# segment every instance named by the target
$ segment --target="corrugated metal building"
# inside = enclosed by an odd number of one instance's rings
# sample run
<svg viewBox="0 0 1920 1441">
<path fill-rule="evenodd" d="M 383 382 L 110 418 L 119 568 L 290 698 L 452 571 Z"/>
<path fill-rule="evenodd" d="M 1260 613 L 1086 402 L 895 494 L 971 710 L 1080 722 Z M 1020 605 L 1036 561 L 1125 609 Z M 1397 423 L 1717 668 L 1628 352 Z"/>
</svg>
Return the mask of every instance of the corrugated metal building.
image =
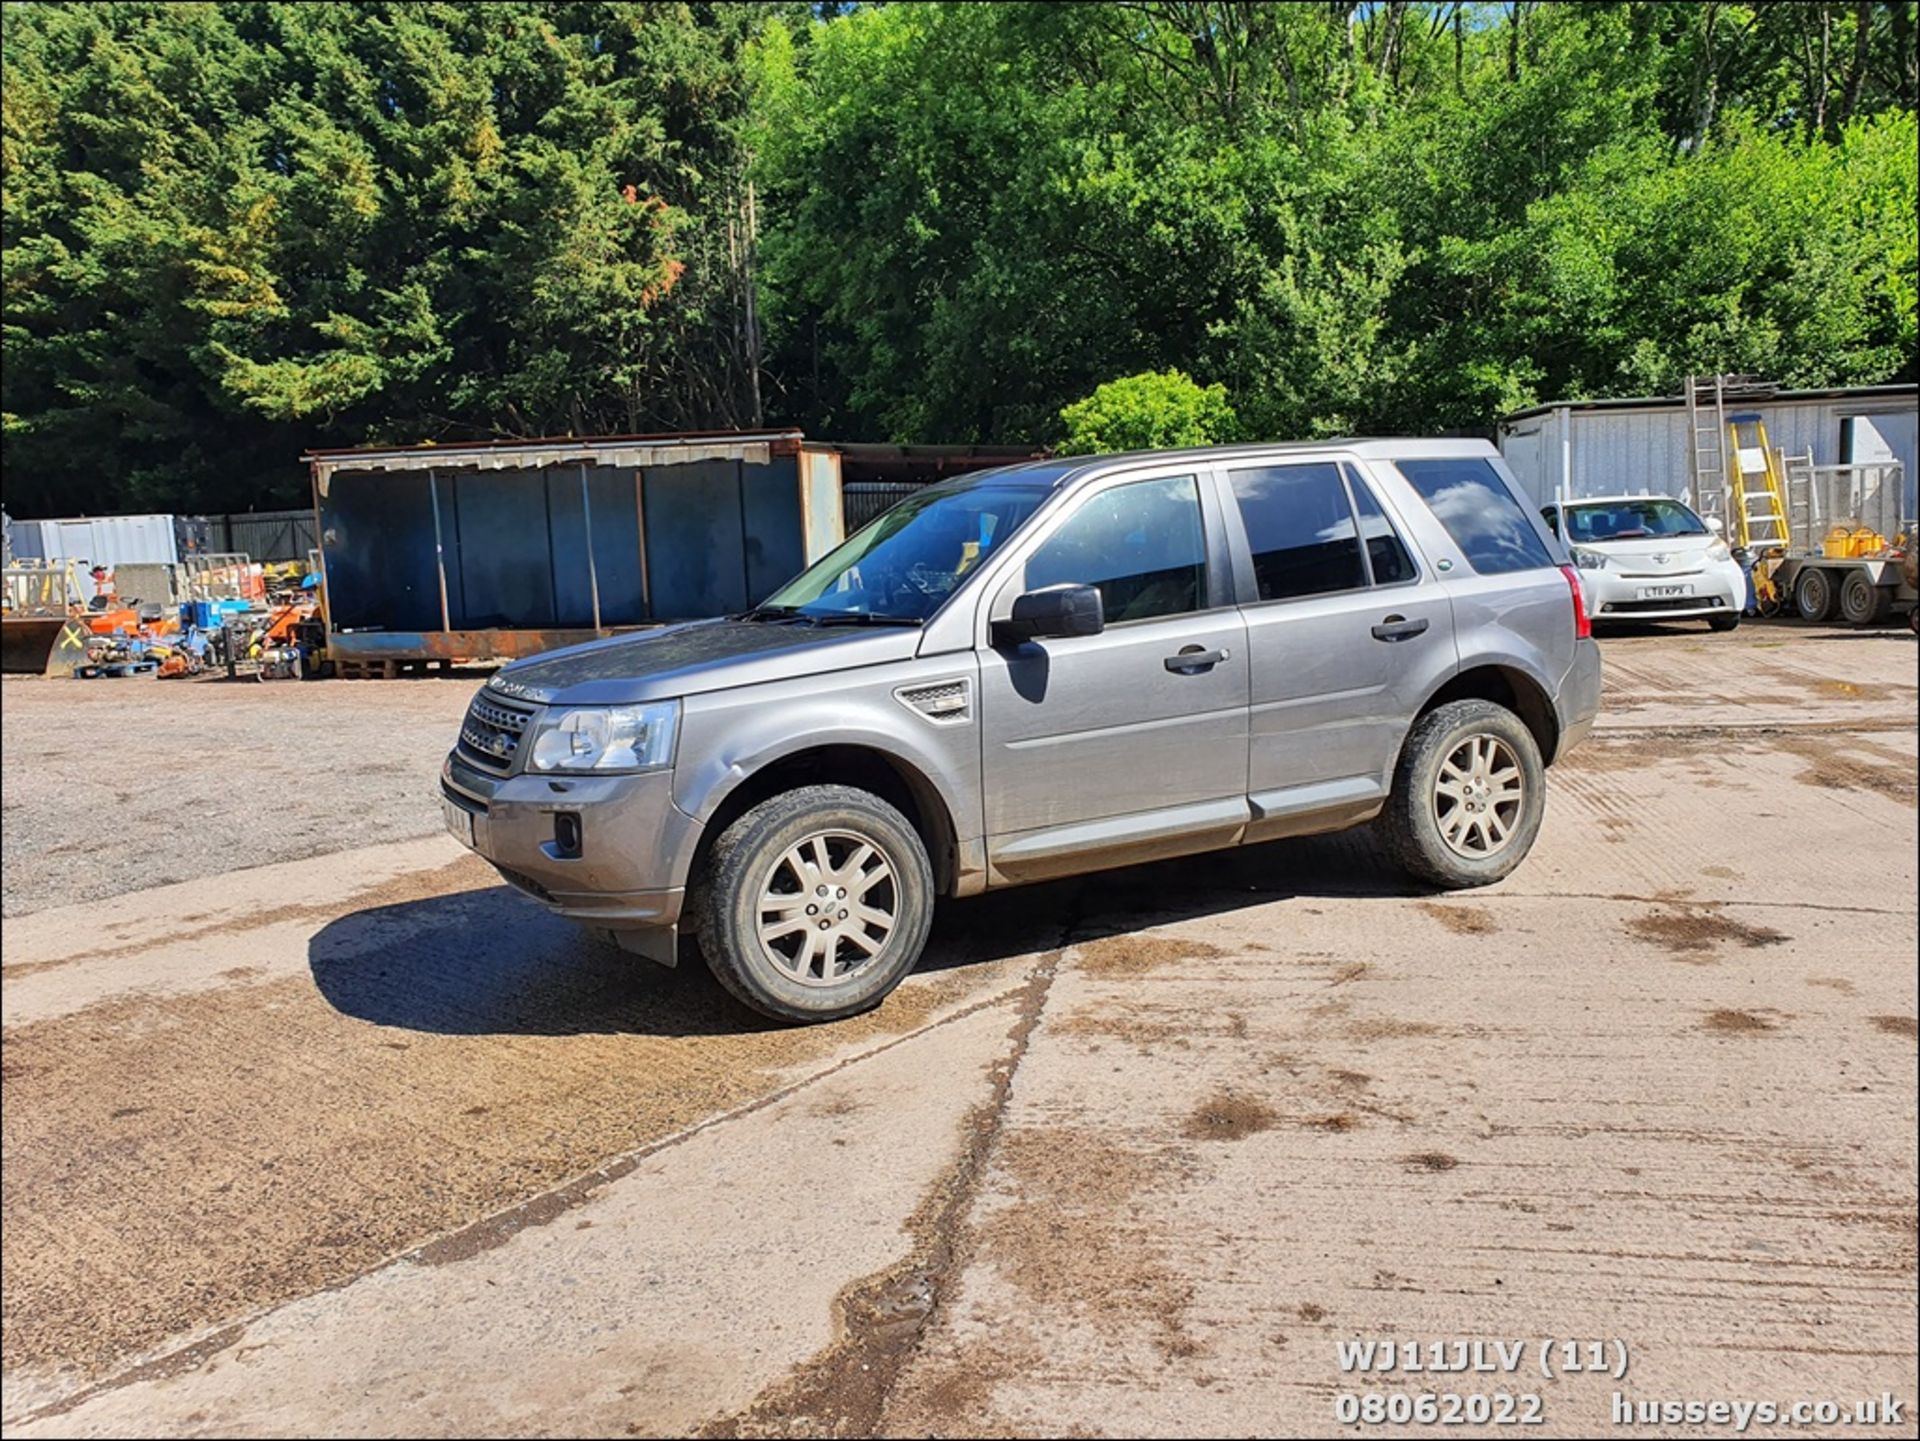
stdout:
<svg viewBox="0 0 1920 1441">
<path fill-rule="evenodd" d="M 1497 442 L 1512 471 L 1538 503 L 1547 504 L 1563 492 L 1570 498 L 1616 494 L 1659 494 L 1692 500 L 1693 464 L 1689 415 L 1683 396 L 1585 401 L 1535 407 L 1506 416 L 1499 422 Z M 1916 449 L 1916 410 L 1920 387 L 1907 384 L 1818 390 L 1777 390 L 1767 396 L 1728 398 L 1728 412 L 1761 414 L 1772 445 L 1791 455 L 1811 453 L 1816 466 L 1896 459 L 1904 465 L 1907 517 L 1915 515 L 1915 484 L 1920 465 Z"/>
</svg>

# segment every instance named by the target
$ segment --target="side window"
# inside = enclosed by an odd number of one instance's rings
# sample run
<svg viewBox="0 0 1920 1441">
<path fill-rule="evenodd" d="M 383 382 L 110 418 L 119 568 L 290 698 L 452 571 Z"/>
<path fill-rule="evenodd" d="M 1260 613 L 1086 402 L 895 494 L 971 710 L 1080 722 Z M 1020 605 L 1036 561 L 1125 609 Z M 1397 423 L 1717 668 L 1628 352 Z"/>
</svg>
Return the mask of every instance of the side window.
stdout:
<svg viewBox="0 0 1920 1441">
<path fill-rule="evenodd" d="M 1112 624 L 1197 611 L 1204 606 L 1207 593 L 1205 549 L 1197 484 L 1192 476 L 1125 484 L 1100 493 L 1085 501 L 1027 561 L 1025 585 L 1030 590 L 1065 583 L 1092 584 L 1101 590 L 1105 620 Z"/>
<path fill-rule="evenodd" d="M 1367 583 L 1353 514 L 1338 464 L 1329 462 L 1274 466 L 1232 471 L 1229 478 L 1247 535 L 1260 600 L 1275 600 L 1363 588 Z"/>
<path fill-rule="evenodd" d="M 1417 579 L 1417 571 L 1407 547 L 1379 506 L 1365 480 L 1349 465 L 1346 472 L 1352 491 L 1371 567 L 1373 580 L 1376 585 L 1392 585 Z"/>
<path fill-rule="evenodd" d="M 1499 574 L 1555 565 L 1526 511 L 1487 461 L 1473 458 L 1400 460 L 1396 467 L 1427 503 L 1475 571 L 1482 574 Z"/>
</svg>

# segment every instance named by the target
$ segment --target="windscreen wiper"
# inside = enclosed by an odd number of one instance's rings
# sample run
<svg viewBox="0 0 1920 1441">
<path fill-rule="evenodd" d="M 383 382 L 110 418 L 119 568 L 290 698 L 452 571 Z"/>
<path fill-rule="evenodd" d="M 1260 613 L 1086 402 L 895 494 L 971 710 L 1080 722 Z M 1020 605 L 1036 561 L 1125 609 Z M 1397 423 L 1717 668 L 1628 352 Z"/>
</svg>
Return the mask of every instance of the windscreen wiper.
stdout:
<svg viewBox="0 0 1920 1441">
<path fill-rule="evenodd" d="M 801 613 L 798 607 L 786 605 L 762 605 L 741 613 L 733 618 L 740 621 L 753 622 L 800 619 Z"/>
<path fill-rule="evenodd" d="M 923 620 L 914 617 L 860 612 L 843 612 L 822 615 L 816 614 L 805 617 L 817 626 L 849 625 L 868 626 L 898 626 L 919 627 L 923 625 Z"/>
</svg>

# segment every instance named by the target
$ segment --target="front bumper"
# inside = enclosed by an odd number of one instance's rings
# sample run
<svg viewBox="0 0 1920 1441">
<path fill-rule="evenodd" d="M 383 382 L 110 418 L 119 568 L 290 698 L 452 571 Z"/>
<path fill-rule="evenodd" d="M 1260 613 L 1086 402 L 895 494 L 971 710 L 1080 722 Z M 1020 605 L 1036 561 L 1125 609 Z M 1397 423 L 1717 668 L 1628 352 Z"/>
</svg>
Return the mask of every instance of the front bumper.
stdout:
<svg viewBox="0 0 1920 1441">
<path fill-rule="evenodd" d="M 1731 561 L 1709 562 L 1696 571 L 1674 575 L 1648 574 L 1623 574 L 1615 565 L 1600 569 L 1582 569 L 1579 573 L 1591 620 L 1602 622 L 1699 618 L 1741 613 L 1746 601 L 1746 579 L 1738 563 Z M 1649 595 L 1649 591 L 1668 590 L 1685 587 L 1681 595 Z"/>
<path fill-rule="evenodd" d="M 685 885 L 699 831 L 698 823 L 672 803 L 672 771 L 606 776 L 489 775 L 450 752 L 442 768 L 442 798 L 472 818 L 472 848 L 497 869 L 508 882 L 567 918 L 616 931 L 674 927 L 680 919 Z"/>
</svg>

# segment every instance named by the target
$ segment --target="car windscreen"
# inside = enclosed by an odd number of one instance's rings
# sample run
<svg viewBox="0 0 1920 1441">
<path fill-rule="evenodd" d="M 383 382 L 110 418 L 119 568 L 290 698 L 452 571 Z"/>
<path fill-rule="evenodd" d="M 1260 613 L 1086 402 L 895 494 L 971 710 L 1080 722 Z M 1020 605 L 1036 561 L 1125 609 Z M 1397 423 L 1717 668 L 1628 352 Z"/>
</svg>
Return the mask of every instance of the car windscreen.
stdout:
<svg viewBox="0 0 1920 1441">
<path fill-rule="evenodd" d="M 861 617 L 908 622 L 925 620 L 954 592 L 958 584 L 1026 522 L 1051 492 L 1049 486 L 1028 481 L 983 480 L 930 487 L 895 506 L 768 598 L 759 612 L 789 613 L 805 618 Z"/>
<path fill-rule="evenodd" d="M 1707 533 L 1704 524 L 1690 508 L 1676 501 L 1660 498 L 1646 498 L 1567 507 L 1567 535 L 1571 541 L 1590 543 L 1616 540 L 1703 535 Z"/>
</svg>

